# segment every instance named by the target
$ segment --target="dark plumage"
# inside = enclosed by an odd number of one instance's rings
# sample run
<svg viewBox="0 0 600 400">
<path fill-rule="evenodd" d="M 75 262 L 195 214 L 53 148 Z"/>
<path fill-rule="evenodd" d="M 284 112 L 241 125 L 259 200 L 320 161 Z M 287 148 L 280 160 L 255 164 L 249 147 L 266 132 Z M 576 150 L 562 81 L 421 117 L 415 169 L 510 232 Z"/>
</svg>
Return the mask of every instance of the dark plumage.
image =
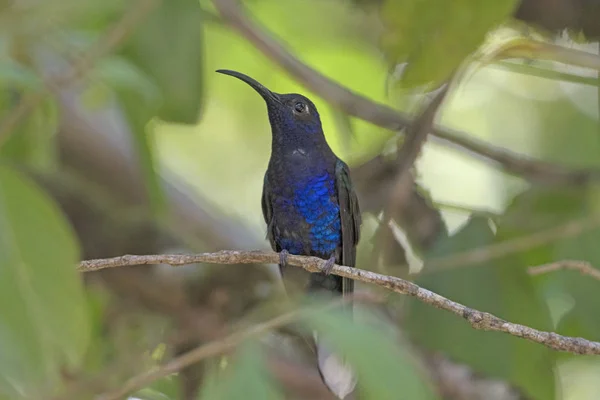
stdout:
<svg viewBox="0 0 600 400">
<path fill-rule="evenodd" d="M 360 235 L 361 216 L 357 199 L 352 186 L 347 165 L 335 155 L 327 143 L 322 128 L 319 115 L 313 103 L 304 96 L 297 94 L 278 94 L 272 92 L 251 78 L 235 71 L 218 70 L 218 72 L 236 77 L 253 87 L 266 101 L 272 132 L 272 143 L 271 156 L 264 180 L 262 199 L 262 209 L 267 228 L 267 236 L 274 251 L 282 252 L 280 267 L 285 270 L 285 253 L 315 256 L 328 260 L 328 269 L 335 263 L 351 266 L 355 266 L 356 248 Z M 353 280 L 332 275 L 327 272 L 310 274 L 308 286 L 309 291 L 325 290 L 335 294 L 349 294 L 353 292 Z M 343 396 L 355 386 L 354 378 L 347 374 L 346 378 L 353 382 L 337 382 L 338 377 L 328 378 L 323 365 L 326 361 L 319 358 L 320 370 L 326 383 L 336 394 Z M 339 389 L 331 386 L 345 386 Z"/>
</svg>

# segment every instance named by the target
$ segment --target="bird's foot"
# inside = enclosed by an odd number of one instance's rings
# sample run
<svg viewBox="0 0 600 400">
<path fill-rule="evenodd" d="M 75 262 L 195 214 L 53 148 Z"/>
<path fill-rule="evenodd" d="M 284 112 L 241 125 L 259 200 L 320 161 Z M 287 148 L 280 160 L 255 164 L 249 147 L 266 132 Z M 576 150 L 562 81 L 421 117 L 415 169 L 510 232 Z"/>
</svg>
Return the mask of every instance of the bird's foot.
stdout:
<svg viewBox="0 0 600 400">
<path fill-rule="evenodd" d="M 279 254 L 279 264 L 282 268 L 286 266 L 287 266 L 287 258 L 289 254 L 289 252 L 288 251 L 284 249 Z"/>
<path fill-rule="evenodd" d="M 326 261 L 325 262 L 322 268 L 322 272 L 326 275 L 329 275 L 331 272 L 335 264 L 335 256 L 333 256 Z"/>
</svg>

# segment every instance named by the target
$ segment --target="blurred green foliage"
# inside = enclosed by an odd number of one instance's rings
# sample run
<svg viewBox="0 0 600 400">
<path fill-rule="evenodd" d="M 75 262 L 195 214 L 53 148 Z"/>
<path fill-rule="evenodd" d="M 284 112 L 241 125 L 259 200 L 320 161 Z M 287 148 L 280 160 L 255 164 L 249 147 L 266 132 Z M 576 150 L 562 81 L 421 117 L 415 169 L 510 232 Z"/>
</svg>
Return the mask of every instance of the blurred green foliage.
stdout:
<svg viewBox="0 0 600 400">
<path fill-rule="evenodd" d="M 392 67 L 405 62 L 409 63 L 404 69 L 398 82 L 401 87 L 410 88 L 428 85 L 435 87 L 441 84 L 484 42 L 486 35 L 506 21 L 519 3 L 515 0 L 501 0 L 487 3 L 477 0 L 461 0 L 449 2 L 442 2 L 431 0 L 386 0 L 381 7 L 380 14 L 385 26 L 381 44 L 383 50 Z"/>
<path fill-rule="evenodd" d="M 140 25 L 131 36 L 121 53 L 149 76 L 160 89 L 161 101 L 159 109 L 152 113 L 149 117 L 157 117 L 169 122 L 185 124 L 195 124 L 198 120 L 204 95 L 203 86 L 201 82 L 203 71 L 203 27 L 201 10 L 197 2 L 186 0 L 172 0 L 168 2 L 161 2 Z"/>
<path fill-rule="evenodd" d="M 411 299 L 409 303 L 409 314 L 406 322 L 407 328 L 416 342 L 424 344 L 428 348 L 440 350 L 450 355 L 451 359 L 473 365 L 476 370 L 517 383 L 533 399 L 555 399 L 554 387 L 547 383 L 553 381 L 554 353 L 546 348 L 500 333 L 475 330 L 466 322 L 450 314 Z M 478 310 L 485 310 L 512 322 L 524 324 L 543 330 L 552 330 L 552 325 L 547 306 L 539 296 L 522 263 L 518 263 L 518 256 L 508 256 L 500 259 L 452 269 L 426 270 L 416 279 L 416 283 L 435 292 Z M 498 226 L 496 236 L 490 227 L 491 221 L 483 217 L 474 217 L 458 232 L 450 238 L 441 240 L 427 256 L 437 258 L 491 245 L 506 240 L 501 234 L 502 226 Z"/>
<path fill-rule="evenodd" d="M 55 391 L 60 379 L 61 368 L 72 368 L 79 365 L 87 348 L 90 333 L 86 311 L 86 300 L 79 275 L 73 267 L 79 258 L 76 241 L 70 228 L 64 221 L 58 209 L 49 198 L 22 175 L 6 167 L 0 167 L 0 313 L 2 320 L 0 327 L 0 350 L 2 357 L 0 364 L 0 393 L 12 397 L 40 398 Z"/>
<path fill-rule="evenodd" d="M 157 221 L 169 206 L 158 173 L 163 168 L 183 178 L 210 202 L 255 227 L 257 237 L 265 232 L 258 203 L 269 150 L 270 132 L 263 101 L 251 91 L 212 73 L 215 68 L 231 68 L 247 73 L 277 92 L 303 92 L 316 101 L 330 145 L 352 166 L 381 153 L 395 134 L 347 117 L 298 84 L 221 21 L 207 1 L 164 0 L 158 2 L 115 50 L 99 57 L 86 72 L 81 99 L 89 109 L 100 109 L 116 101 L 130 129 L 133 147 Z M 109 313 L 109 301 L 85 288 L 74 268 L 80 257 L 77 239 L 52 198 L 18 169 L 61 173 L 58 137 L 62 114 L 57 96 L 49 93 L 8 132 L 0 132 L 0 398 L 42 398 L 66 389 L 65 371 L 105 371 L 123 350 L 104 335 L 103 321 Z M 255 0 L 246 4 L 259 23 L 277 36 L 304 61 L 343 85 L 376 101 L 400 107 L 407 88 L 440 84 L 483 43 L 494 42 L 497 27 L 507 23 L 517 1 L 482 1 L 384 0 L 374 16 L 343 1 Z M 402 326 L 410 335 L 411 343 L 398 340 L 390 323 L 361 315 L 369 323 L 355 324 L 340 315 L 324 312 L 311 315 L 304 324 L 322 331 L 356 366 L 360 379 L 360 393 L 367 399 L 407 398 L 421 400 L 439 398 L 411 349 L 413 343 L 421 349 L 440 352 L 480 373 L 507 381 L 534 399 L 574 399 L 581 386 L 599 388 L 597 383 L 566 384 L 572 371 L 597 371 L 598 362 L 554 353 L 543 347 L 502 334 L 476 331 L 454 316 L 407 299 Z M 465 75 L 443 112 L 442 123 L 526 155 L 581 168 L 599 166 L 598 95 L 596 72 L 575 70 L 535 61 L 521 69 L 498 70 L 492 65 Z M 530 277 L 526 267 L 562 259 L 581 259 L 600 266 L 599 229 L 593 227 L 579 234 L 480 264 L 445 270 L 426 268 L 415 282 L 463 304 L 539 329 L 600 340 L 598 283 L 570 271 Z M 426 187 L 435 201 L 464 205 L 465 213 L 441 209 L 453 235 L 440 239 L 424 260 L 522 237 L 598 213 L 598 189 L 593 183 L 571 188 L 531 185 L 436 145 L 427 146 L 417 165 L 419 183 Z M 70 64 L 76 64 L 121 18 L 144 2 L 48 0 L 34 5 L 0 4 L 0 120 L 5 121 L 25 98 L 45 90 L 42 74 L 47 52 Z M 215 362 L 199 398 L 282 398 L 281 390 L 268 374 L 259 342 L 241 344 L 223 367 Z M 142 399 L 174 399 L 180 397 L 173 375 L 135 393 Z M 123 335 L 139 339 L 141 332 L 162 332 L 162 324 L 141 319 Z M 385 97 L 386 72 L 407 61 L 393 96 Z M 137 368 L 107 382 L 116 387 L 133 374 L 156 365 L 149 356 Z M 468 207 L 492 209 L 498 217 L 480 216 Z M 542 79 L 537 67 L 555 73 L 552 79 Z M 361 249 L 369 250 L 372 237 L 363 236 Z M 382 36 L 375 34 L 381 22 L 385 30 Z M 152 343 L 152 339 L 135 341 L 140 346 Z"/>
<path fill-rule="evenodd" d="M 220 400 L 242 398 L 251 398 L 271 400 L 279 399 L 283 398 L 282 392 L 271 379 L 265 367 L 263 354 L 261 354 L 260 344 L 253 341 L 248 341 L 241 344 L 236 352 L 231 359 L 232 366 L 224 371 L 218 371 L 218 368 L 214 368 L 211 375 L 207 376 L 200 398 L 202 400 Z M 218 375 L 226 375 L 223 377 Z"/>
<path fill-rule="evenodd" d="M 308 319 L 308 325 L 318 332 L 322 332 L 323 339 L 332 346 L 332 350 L 345 357 L 351 365 L 355 364 L 359 391 L 364 398 L 371 399 L 392 399 L 397 397 L 399 393 L 408 393 L 415 398 L 426 400 L 438 399 L 426 377 L 419 369 L 414 357 L 406 343 L 399 343 L 388 323 L 371 310 L 365 310 L 361 307 L 354 307 L 354 321 L 347 315 L 330 311 L 322 311 L 314 312 Z"/>
</svg>

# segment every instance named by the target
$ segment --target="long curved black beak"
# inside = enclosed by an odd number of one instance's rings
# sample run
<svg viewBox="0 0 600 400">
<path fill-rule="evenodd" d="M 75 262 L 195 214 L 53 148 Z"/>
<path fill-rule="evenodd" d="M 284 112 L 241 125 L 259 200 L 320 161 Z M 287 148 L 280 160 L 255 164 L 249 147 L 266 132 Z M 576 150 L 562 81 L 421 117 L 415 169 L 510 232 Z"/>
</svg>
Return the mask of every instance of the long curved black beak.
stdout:
<svg viewBox="0 0 600 400">
<path fill-rule="evenodd" d="M 241 80 L 246 83 L 259 93 L 263 97 L 267 103 L 271 102 L 275 102 L 279 103 L 281 102 L 278 95 L 274 93 L 258 82 L 252 78 L 246 75 L 236 71 L 223 69 L 220 69 L 215 72 L 235 77 Z"/>
</svg>

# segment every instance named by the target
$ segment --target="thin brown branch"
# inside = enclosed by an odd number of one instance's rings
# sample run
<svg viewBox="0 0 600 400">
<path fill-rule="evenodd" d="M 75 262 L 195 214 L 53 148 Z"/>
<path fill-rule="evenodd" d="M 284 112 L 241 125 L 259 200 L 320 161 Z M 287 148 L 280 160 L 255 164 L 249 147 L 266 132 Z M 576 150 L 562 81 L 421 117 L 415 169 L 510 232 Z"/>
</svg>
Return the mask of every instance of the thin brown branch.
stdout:
<svg viewBox="0 0 600 400">
<path fill-rule="evenodd" d="M 105 393 L 96 397 L 96 400 L 118 400 L 139 389 L 157 380 L 182 370 L 204 359 L 222 354 L 234 348 L 244 341 L 261 335 L 282 326 L 299 319 L 313 311 L 309 308 L 303 308 L 280 315 L 265 322 L 254 325 L 244 330 L 233 333 L 222 339 L 213 341 L 204 345 L 199 346 L 175 358 L 154 370 L 138 375 L 130 379 L 121 387 L 111 392 Z M 350 296 L 346 298 L 334 301 L 324 307 L 326 309 L 340 305 L 351 300 Z"/>
<path fill-rule="evenodd" d="M 438 271 L 442 269 L 458 268 L 489 261 L 501 258 L 508 255 L 529 250 L 561 239 L 576 236 L 593 229 L 600 227 L 600 217 L 596 216 L 592 216 L 570 221 L 564 224 L 533 233 L 529 235 L 519 237 L 461 252 L 429 260 L 425 264 L 424 274 L 430 271 Z"/>
<path fill-rule="evenodd" d="M 395 160 L 392 164 L 392 172 L 389 193 L 385 198 L 384 211 L 383 217 L 375 234 L 376 238 L 376 244 L 373 249 L 373 253 L 381 254 L 385 264 L 406 264 L 405 252 L 399 248 L 400 244 L 397 241 L 390 227 L 390 222 L 395 221 L 401 224 L 406 222 L 405 215 L 411 213 L 410 208 L 414 200 L 415 182 L 413 174 L 413 166 L 417 160 L 432 128 L 437 114 L 450 88 L 452 80 L 449 80 L 436 94 L 432 100 L 424 106 L 422 111 L 413 124 L 406 129 L 406 138 L 399 147 Z M 402 259 L 396 261 L 393 257 L 401 254 Z M 408 268 L 401 270 L 408 272 Z"/>
<path fill-rule="evenodd" d="M 422 273 L 426 273 L 436 272 L 446 269 L 461 268 L 480 263 L 492 261 L 515 253 L 522 252 L 562 239 L 579 235 L 583 233 L 600 227 L 600 217 L 593 216 L 570 221 L 562 225 L 556 226 L 527 235 L 471 249 L 440 257 L 427 260 Z"/>
<path fill-rule="evenodd" d="M 600 355 L 600 343 L 581 338 L 563 336 L 555 333 L 542 331 L 526 326 L 509 322 L 488 313 L 472 309 L 421 287 L 411 282 L 395 277 L 379 274 L 373 272 L 345 266 L 335 265 L 332 270 L 333 274 L 366 283 L 374 284 L 400 294 L 408 295 L 437 308 L 453 313 L 467 320 L 474 329 L 502 332 L 538 343 L 555 350 L 577 354 Z M 204 253 L 193 255 L 127 255 L 113 258 L 90 260 L 81 262 L 78 269 L 85 272 L 114 267 L 156 264 L 165 264 L 176 266 L 198 263 L 227 264 L 270 263 L 275 264 L 279 263 L 279 255 L 273 252 L 253 251 L 234 251 L 227 250 L 213 253 Z M 321 272 L 325 261 L 316 257 L 289 255 L 288 260 L 289 265 L 300 267 L 310 272 Z M 264 328 L 264 325 L 259 325 L 256 329 Z M 209 350 L 203 349 L 201 355 Z M 210 348 L 211 352 L 215 350 Z"/>
<path fill-rule="evenodd" d="M 92 68 L 96 60 L 109 53 L 123 42 L 138 24 L 156 7 L 160 0 L 139 0 L 131 6 L 115 24 L 75 63 L 71 67 L 66 73 L 48 79 L 45 87 L 35 92 L 25 94 L 16 106 L 0 123 L 0 147 L 20 121 L 45 99 L 49 88 L 68 86 L 79 79 Z"/>
<path fill-rule="evenodd" d="M 398 152 L 397 159 L 396 182 L 392 190 L 388 206 L 387 215 L 391 218 L 395 210 L 404 208 L 412 192 L 414 183 L 413 178 L 411 173 L 411 169 L 418 158 L 433 126 L 438 111 L 442 104 L 451 85 L 451 81 L 448 81 L 440 90 L 425 108 L 413 124 L 408 127 L 406 133 L 406 138 Z"/>
<path fill-rule="evenodd" d="M 415 121 L 408 126 L 406 130 L 406 139 L 398 153 L 399 172 L 409 170 L 416 161 L 422 150 L 424 144 L 433 127 L 440 108 L 447 96 L 452 84 L 452 79 L 449 79 L 436 94 L 433 99 L 429 102 Z"/>
<path fill-rule="evenodd" d="M 237 0 L 212 0 L 215 6 L 225 21 L 265 55 L 280 66 L 309 89 L 348 114 L 370 122 L 384 128 L 396 131 L 414 124 L 410 117 L 385 105 L 377 103 L 342 86 L 303 63 L 285 48 L 282 44 L 251 20 Z M 566 184 L 575 184 L 585 182 L 591 179 L 600 179 L 600 170 L 572 169 L 524 156 L 473 138 L 462 132 L 438 126 L 431 133 L 437 140 L 500 166 L 505 172 L 521 176 L 532 181 Z"/>
<path fill-rule="evenodd" d="M 588 276 L 600 281 L 600 270 L 596 269 L 592 264 L 586 261 L 576 260 L 563 260 L 537 266 L 528 267 L 529 274 L 534 275 L 538 275 L 556 271 L 563 269 L 578 271 L 583 275 Z"/>
</svg>

